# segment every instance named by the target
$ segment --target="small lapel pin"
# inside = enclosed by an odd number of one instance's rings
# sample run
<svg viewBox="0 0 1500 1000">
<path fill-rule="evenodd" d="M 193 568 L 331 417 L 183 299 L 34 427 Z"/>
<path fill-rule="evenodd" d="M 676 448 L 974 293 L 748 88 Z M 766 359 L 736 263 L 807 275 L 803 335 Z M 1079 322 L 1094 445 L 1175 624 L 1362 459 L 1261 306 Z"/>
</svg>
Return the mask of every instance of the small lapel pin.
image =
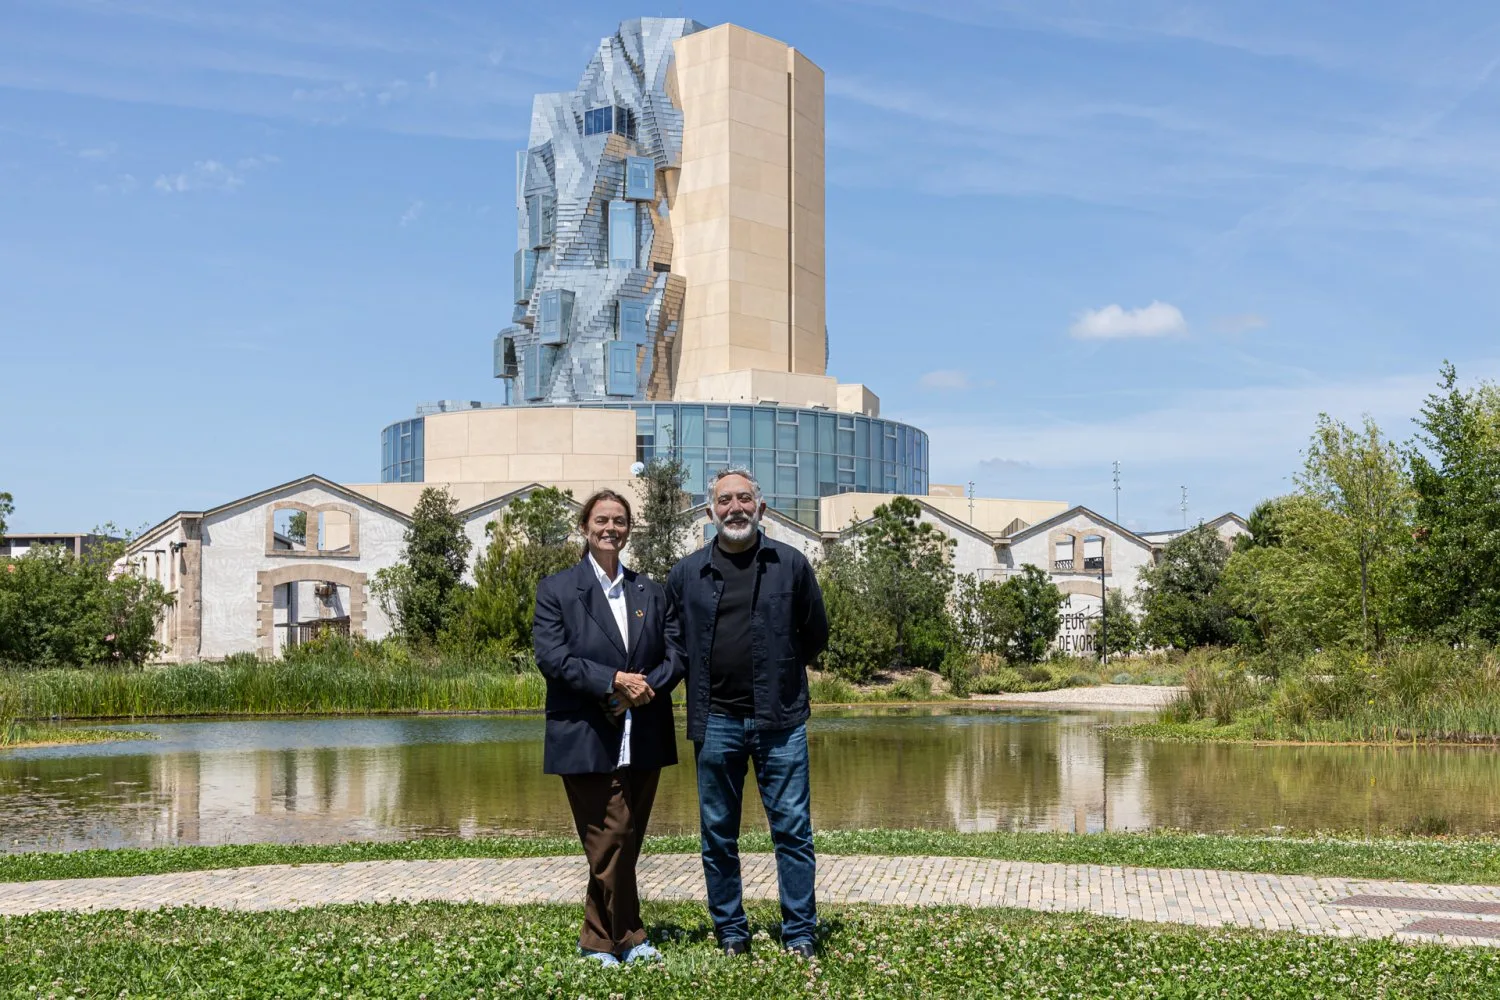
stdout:
<svg viewBox="0 0 1500 1000">
<path fill-rule="evenodd" d="M 635 617 L 640 618 L 644 618 L 644 611 L 638 608 L 635 612 Z"/>
</svg>

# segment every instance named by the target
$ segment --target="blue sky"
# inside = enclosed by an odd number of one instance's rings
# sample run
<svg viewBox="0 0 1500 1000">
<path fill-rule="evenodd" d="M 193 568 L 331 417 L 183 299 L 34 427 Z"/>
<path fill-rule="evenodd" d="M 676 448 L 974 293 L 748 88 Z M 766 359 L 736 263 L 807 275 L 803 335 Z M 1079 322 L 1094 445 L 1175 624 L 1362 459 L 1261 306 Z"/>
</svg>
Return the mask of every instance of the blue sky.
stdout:
<svg viewBox="0 0 1500 1000">
<path fill-rule="evenodd" d="M 1177 525 L 1180 486 L 1188 486 L 1191 517 L 1209 517 L 1284 491 L 1319 410 L 1352 420 L 1367 411 L 1400 438 L 1446 357 L 1468 378 L 1499 376 L 1500 14 L 1490 4 L 1045 2 L 842 0 L 633 8 L 591 3 L 190 2 L 186 0 L 2 0 L 0 17 L 0 489 L 16 494 L 15 530 L 80 530 L 108 520 L 132 528 L 315 471 L 344 482 L 379 478 L 378 430 L 427 399 L 497 399 L 489 368 L 489 339 L 508 320 L 515 149 L 524 145 L 532 93 L 573 88 L 599 38 L 625 16 L 663 15 L 736 22 L 796 45 L 827 71 L 828 260 L 832 374 L 872 386 L 889 414 L 930 432 L 935 482 L 975 481 L 981 495 L 1062 499 L 1113 512 L 1109 463 L 1122 462 L 1121 520 L 1138 529 Z"/>
</svg>

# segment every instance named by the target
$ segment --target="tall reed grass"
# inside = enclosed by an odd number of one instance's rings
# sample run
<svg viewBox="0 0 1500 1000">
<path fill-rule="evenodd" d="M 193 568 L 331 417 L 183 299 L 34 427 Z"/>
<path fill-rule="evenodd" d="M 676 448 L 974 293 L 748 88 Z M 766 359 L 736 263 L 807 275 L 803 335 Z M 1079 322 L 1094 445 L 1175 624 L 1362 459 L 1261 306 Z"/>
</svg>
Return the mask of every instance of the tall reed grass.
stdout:
<svg viewBox="0 0 1500 1000">
<path fill-rule="evenodd" d="M 1490 648 L 1454 648 L 1438 645 L 1408 645 L 1373 654 L 1346 650 L 1328 650 L 1294 663 L 1243 655 L 1235 651 L 1207 651 L 1196 655 L 1186 674 L 1186 692 L 1164 712 L 1161 721 L 1188 725 L 1211 719 L 1217 726 L 1235 725 L 1247 738 L 1342 742 L 1500 742 L 1500 653 Z"/>
<path fill-rule="evenodd" d="M 0 713 L 11 712 L 11 719 L 125 719 L 169 716 L 347 714 L 538 709 L 544 704 L 545 681 L 535 669 L 517 671 L 508 666 L 487 670 L 470 663 L 394 663 L 333 657 L 327 660 L 267 661 L 239 656 L 221 663 L 195 663 L 143 670 L 48 670 L 0 675 Z"/>
</svg>

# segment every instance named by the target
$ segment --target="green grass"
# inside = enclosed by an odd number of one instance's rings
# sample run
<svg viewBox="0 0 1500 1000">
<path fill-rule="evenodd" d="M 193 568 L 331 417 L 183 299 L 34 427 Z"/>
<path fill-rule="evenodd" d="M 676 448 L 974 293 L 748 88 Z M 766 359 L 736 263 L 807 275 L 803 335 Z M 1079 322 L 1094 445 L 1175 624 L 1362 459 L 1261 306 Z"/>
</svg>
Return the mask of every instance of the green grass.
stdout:
<svg viewBox="0 0 1500 1000">
<path fill-rule="evenodd" d="M 1448 839 L 1220 836 L 1179 833 L 988 833 L 976 834 L 915 830 L 822 831 L 816 835 L 817 849 L 825 855 L 952 856 L 1039 862 L 1203 869 L 1431 882 L 1500 885 L 1500 841 L 1488 838 Z M 309 864 L 397 859 L 412 860 L 482 857 L 534 857 L 579 854 L 578 842 L 572 837 L 506 837 L 465 840 L 441 838 L 408 841 L 309 845 L 256 844 L 0 854 L 0 882 L 147 874 L 269 864 Z M 648 837 L 648 853 L 695 853 L 700 848 L 696 836 Z M 760 832 L 741 838 L 743 851 L 770 851 L 769 836 Z"/>
<path fill-rule="evenodd" d="M 18 719 L 127 719 L 165 717 L 248 715 L 326 715 L 540 709 L 545 695 L 545 681 L 535 670 L 518 672 L 503 663 L 488 671 L 472 663 L 299 662 L 259 661 L 247 656 L 220 663 L 197 663 L 142 670 L 50 670 L 0 674 L 0 692 L 10 693 Z"/>
<path fill-rule="evenodd" d="M 1379 654 L 1334 649 L 1304 659 L 1245 654 L 1238 650 L 1194 652 L 1185 659 L 1185 695 L 1163 712 L 1155 724 L 1119 728 L 1115 735 L 1185 741 L 1242 741 L 1500 744 L 1500 653 L 1488 648 L 1457 649 L 1421 645 L 1393 647 Z"/>
<path fill-rule="evenodd" d="M 0 726 L 0 749 L 12 749 L 39 746 L 74 744 L 89 744 L 130 740 L 149 740 L 157 738 L 154 734 L 127 730 L 108 730 L 13 723 L 8 726 Z"/>
<path fill-rule="evenodd" d="M 662 964 L 602 969 L 575 954 L 581 907 L 421 903 L 331 907 L 285 912 L 231 912 L 185 909 L 130 913 L 52 914 L 0 919 L 0 997 L 71 998 L 76 996 L 413 998 L 485 997 L 618 998 L 949 997 L 1234 998 L 1353 1000 L 1442 997 L 1446 1000 L 1500 996 L 1500 952 L 1133 923 L 1107 918 L 1014 911 L 924 908 L 824 907 L 818 959 L 809 963 L 780 952 L 771 932 L 777 918 L 774 902 L 749 907 L 755 947 L 748 959 L 717 957 L 701 903 L 646 904 L 647 931 L 667 956 Z"/>
</svg>

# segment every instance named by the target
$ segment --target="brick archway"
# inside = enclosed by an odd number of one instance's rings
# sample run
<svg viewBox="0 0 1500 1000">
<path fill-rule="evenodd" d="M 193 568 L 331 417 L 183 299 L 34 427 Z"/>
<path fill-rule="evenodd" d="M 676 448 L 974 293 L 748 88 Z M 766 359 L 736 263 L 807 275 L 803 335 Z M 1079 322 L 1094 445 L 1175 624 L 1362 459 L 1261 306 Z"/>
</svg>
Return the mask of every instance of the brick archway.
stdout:
<svg viewBox="0 0 1500 1000">
<path fill-rule="evenodd" d="M 274 653 L 274 601 L 276 588 L 284 584 L 306 581 L 325 581 L 349 588 L 350 636 L 364 637 L 366 620 L 366 589 L 367 575 L 341 566 L 299 563 L 257 572 L 257 648 L 262 655 L 269 657 Z"/>
</svg>

